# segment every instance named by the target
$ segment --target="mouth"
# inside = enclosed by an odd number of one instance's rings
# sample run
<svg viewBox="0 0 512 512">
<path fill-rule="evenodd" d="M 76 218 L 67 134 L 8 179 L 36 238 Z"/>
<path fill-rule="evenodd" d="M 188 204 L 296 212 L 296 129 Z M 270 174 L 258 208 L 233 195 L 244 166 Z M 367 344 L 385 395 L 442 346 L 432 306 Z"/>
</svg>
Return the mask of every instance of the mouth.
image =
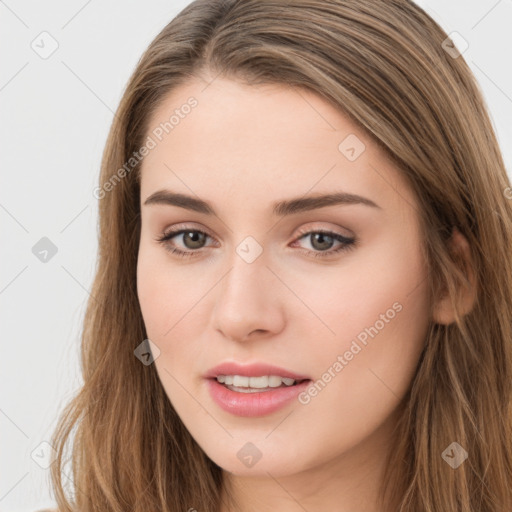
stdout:
<svg viewBox="0 0 512 512">
<path fill-rule="evenodd" d="M 285 378 L 277 376 L 269 376 L 251 377 L 219 375 L 215 377 L 206 378 L 208 390 L 211 398 L 220 408 L 234 416 L 249 417 L 257 417 L 271 414 L 290 404 L 310 385 L 311 379 L 292 379 L 284 381 Z M 254 381 L 251 379 L 260 379 Z"/>
<path fill-rule="evenodd" d="M 312 381 L 311 376 L 272 364 L 261 361 L 254 361 L 248 364 L 227 360 L 207 371 L 204 376 L 211 399 L 224 411 L 236 416 L 255 417 L 271 414 L 286 406 L 291 405 L 294 399 L 306 390 Z"/>
<path fill-rule="evenodd" d="M 270 392 L 277 389 L 294 387 L 311 381 L 311 379 L 296 379 L 274 375 L 249 377 L 237 375 L 219 375 L 209 379 L 232 391 L 240 393 L 257 393 Z"/>
</svg>

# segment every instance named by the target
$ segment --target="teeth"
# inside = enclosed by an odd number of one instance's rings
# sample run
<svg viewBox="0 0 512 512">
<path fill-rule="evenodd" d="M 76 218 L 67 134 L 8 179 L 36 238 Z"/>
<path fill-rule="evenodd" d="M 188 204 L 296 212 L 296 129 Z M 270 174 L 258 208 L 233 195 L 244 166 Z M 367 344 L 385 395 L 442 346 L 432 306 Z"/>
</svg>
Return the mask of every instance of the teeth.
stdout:
<svg viewBox="0 0 512 512">
<path fill-rule="evenodd" d="M 279 387 L 283 384 L 290 386 L 296 383 L 295 379 L 271 375 L 273 376 L 265 376 L 251 377 L 236 375 L 217 375 L 217 382 L 236 387 L 255 388 L 260 389 L 270 387 L 274 388 Z"/>
</svg>

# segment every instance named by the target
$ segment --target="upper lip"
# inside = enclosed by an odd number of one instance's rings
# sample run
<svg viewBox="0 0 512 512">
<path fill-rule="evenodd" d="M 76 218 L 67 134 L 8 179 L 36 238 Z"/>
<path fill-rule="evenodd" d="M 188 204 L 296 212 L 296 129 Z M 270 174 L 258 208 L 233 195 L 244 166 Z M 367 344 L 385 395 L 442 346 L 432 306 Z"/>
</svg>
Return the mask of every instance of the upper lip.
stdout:
<svg viewBox="0 0 512 512">
<path fill-rule="evenodd" d="M 273 365 L 261 362 L 243 365 L 235 362 L 226 361 L 208 370 L 204 377 L 207 378 L 215 378 L 219 375 L 237 375 L 251 377 L 276 375 L 293 379 L 297 381 L 306 380 L 310 380 L 310 377 Z"/>
</svg>

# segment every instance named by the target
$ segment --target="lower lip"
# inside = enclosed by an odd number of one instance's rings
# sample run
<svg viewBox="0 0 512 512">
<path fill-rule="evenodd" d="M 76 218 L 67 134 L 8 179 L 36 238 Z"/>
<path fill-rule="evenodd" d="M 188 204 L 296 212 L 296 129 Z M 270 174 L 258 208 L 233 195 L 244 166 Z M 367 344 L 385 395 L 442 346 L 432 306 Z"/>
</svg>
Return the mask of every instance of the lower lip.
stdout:
<svg viewBox="0 0 512 512">
<path fill-rule="evenodd" d="M 247 393 L 233 391 L 221 384 L 215 379 L 208 379 L 208 385 L 210 394 L 213 400 L 225 411 L 238 416 L 252 417 L 265 415 L 276 411 L 288 404 L 299 394 L 307 388 L 311 381 L 307 380 L 295 385 L 287 387 L 280 387 L 270 391 Z"/>
</svg>

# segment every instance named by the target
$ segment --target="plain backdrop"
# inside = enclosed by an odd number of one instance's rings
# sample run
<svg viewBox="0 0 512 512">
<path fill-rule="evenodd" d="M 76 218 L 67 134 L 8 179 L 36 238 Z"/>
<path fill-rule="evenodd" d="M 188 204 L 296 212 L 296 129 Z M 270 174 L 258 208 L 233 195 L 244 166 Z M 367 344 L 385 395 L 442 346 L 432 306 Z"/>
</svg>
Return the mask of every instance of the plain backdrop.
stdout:
<svg viewBox="0 0 512 512">
<path fill-rule="evenodd" d="M 1 30 L 0 105 L 1 169 L 0 207 L 2 254 L 0 281 L 1 330 L 2 334 L 0 402 L 0 512 L 32 511 L 55 504 L 49 485 L 49 464 L 51 447 L 47 444 L 59 413 L 81 384 L 78 355 L 82 321 L 92 282 L 97 250 L 97 201 L 92 193 L 98 182 L 101 155 L 112 119 L 127 81 L 143 51 L 157 34 L 189 1 L 56 0 L 47 2 L 0 0 Z M 418 2 L 448 33 L 458 32 L 469 45 L 462 55 L 477 77 L 490 111 L 510 175 L 512 167 L 512 0 L 430 0 Z"/>
</svg>

